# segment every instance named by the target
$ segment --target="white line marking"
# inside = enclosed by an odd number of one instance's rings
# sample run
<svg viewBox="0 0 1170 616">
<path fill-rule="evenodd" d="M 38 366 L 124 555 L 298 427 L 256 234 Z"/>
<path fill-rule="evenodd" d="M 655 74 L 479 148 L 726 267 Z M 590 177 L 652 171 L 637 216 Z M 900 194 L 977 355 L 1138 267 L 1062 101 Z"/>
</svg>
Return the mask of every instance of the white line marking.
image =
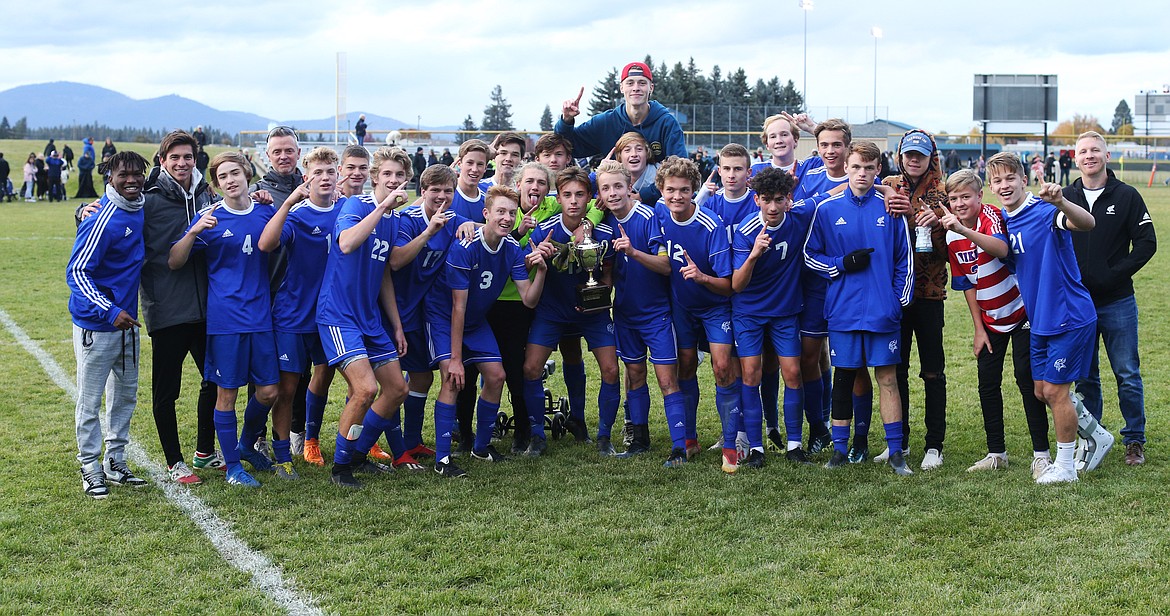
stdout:
<svg viewBox="0 0 1170 616">
<path fill-rule="evenodd" d="M 137 466 L 147 469 L 153 482 L 162 489 L 167 498 L 201 529 L 221 555 L 230 565 L 252 576 L 252 585 L 269 596 L 290 614 L 323 614 L 313 599 L 298 592 L 291 580 L 286 580 L 280 569 L 261 553 L 252 549 L 234 534 L 227 523 L 216 515 L 213 509 L 188 490 L 171 481 L 165 468 L 151 459 L 139 444 L 131 440 L 126 449 L 129 459 Z M 24 349 L 38 361 L 45 372 L 75 402 L 78 392 L 75 384 L 54 358 L 27 335 L 4 309 L 0 308 L 0 322 Z"/>
<path fill-rule="evenodd" d="M 0 241 L 68 241 L 73 242 L 75 238 L 60 236 L 28 236 L 12 237 L 6 236 L 4 237 L 0 237 Z"/>
</svg>

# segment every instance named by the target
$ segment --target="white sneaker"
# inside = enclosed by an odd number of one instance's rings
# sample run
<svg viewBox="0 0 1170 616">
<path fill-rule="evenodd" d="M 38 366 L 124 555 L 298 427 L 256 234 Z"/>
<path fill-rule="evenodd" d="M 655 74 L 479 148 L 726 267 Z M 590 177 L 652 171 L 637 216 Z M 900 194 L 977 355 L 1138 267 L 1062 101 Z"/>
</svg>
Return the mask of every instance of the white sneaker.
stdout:
<svg viewBox="0 0 1170 616">
<path fill-rule="evenodd" d="M 736 440 L 736 447 L 740 460 L 745 460 L 750 452 L 751 447 L 746 432 L 738 432 Z"/>
<path fill-rule="evenodd" d="M 922 470 L 927 471 L 941 467 L 943 461 L 943 457 L 940 451 L 934 448 L 930 448 L 926 452 L 920 466 Z"/>
<path fill-rule="evenodd" d="M 879 464 L 883 464 L 887 463 L 889 458 L 890 452 L 888 447 L 883 450 L 883 452 L 872 459 L 873 462 Z M 903 450 L 904 457 L 908 457 L 910 454 L 910 449 L 908 448 Z"/>
<path fill-rule="evenodd" d="M 196 485 L 201 483 L 201 479 L 189 468 L 185 462 L 181 461 L 168 468 L 169 475 L 172 480 L 180 484 L 187 485 Z"/>
<path fill-rule="evenodd" d="M 1078 479 L 1076 471 L 1072 469 L 1067 469 L 1055 464 L 1051 464 L 1040 477 L 1036 479 L 1036 484 L 1045 484 L 1068 483 L 1076 482 Z"/>
<path fill-rule="evenodd" d="M 971 472 L 995 470 L 1005 470 L 1009 467 L 1008 462 L 1007 454 L 995 454 L 989 453 L 987 456 L 967 468 L 967 472 Z"/>
<path fill-rule="evenodd" d="M 290 433 L 290 453 L 294 456 L 303 456 L 304 450 L 304 444 L 306 435 L 303 431 L 299 433 Z"/>
<path fill-rule="evenodd" d="M 1052 464 L 1050 458 L 1044 457 L 1034 457 L 1031 466 L 1031 473 L 1034 480 L 1038 480 Z"/>
</svg>

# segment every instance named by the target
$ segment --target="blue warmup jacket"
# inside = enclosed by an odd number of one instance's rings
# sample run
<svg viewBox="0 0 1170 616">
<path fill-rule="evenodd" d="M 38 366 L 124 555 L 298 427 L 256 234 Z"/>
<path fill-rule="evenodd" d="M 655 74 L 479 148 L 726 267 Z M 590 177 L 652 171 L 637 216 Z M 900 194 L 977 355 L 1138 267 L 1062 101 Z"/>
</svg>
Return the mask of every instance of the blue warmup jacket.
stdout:
<svg viewBox="0 0 1170 616">
<path fill-rule="evenodd" d="M 102 195 L 100 209 L 80 223 L 65 277 L 71 291 L 68 306 L 74 323 L 81 328 L 93 331 L 118 331 L 112 324 L 123 309 L 133 318 L 138 318 L 138 293 L 145 252 L 143 233 L 144 213 L 142 209 L 133 212 L 125 210 L 111 202 L 108 196 Z"/>
<path fill-rule="evenodd" d="M 655 101 L 650 101 L 648 115 L 642 123 L 636 126 L 631 123 L 625 111 L 625 103 L 589 119 L 579 125 L 564 123 L 563 118 L 558 120 L 554 128 L 555 133 L 565 136 L 573 145 L 572 157 L 577 158 L 587 158 L 597 154 L 607 154 L 624 133 L 633 131 L 642 135 L 648 142 L 654 162 L 661 162 L 673 154 L 684 158 L 688 156 L 684 134 L 678 122 L 666 107 Z"/>
</svg>

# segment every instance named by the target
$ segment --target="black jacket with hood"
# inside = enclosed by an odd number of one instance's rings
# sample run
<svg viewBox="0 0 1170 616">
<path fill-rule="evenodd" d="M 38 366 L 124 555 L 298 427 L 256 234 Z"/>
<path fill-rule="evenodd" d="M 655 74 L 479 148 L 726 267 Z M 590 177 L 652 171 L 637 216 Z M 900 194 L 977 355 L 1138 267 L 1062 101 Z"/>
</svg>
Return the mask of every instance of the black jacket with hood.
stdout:
<svg viewBox="0 0 1170 616">
<path fill-rule="evenodd" d="M 201 209 L 210 205 L 216 197 L 198 171 L 192 170 L 192 191 L 184 191 L 178 183 L 160 168 L 156 167 L 144 189 L 144 235 L 146 258 L 142 272 L 141 295 L 145 324 L 149 333 L 171 326 L 205 321 L 208 283 L 204 258 L 201 254 L 193 254 L 183 268 L 173 272 L 167 265 L 171 245 L 180 238 Z"/>
</svg>

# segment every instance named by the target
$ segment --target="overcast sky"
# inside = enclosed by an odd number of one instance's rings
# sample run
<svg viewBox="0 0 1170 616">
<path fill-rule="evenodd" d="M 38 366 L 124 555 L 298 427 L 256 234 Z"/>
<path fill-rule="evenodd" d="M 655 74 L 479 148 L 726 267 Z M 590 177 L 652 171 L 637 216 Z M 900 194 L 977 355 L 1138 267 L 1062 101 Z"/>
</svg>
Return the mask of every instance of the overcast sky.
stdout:
<svg viewBox="0 0 1170 616">
<path fill-rule="evenodd" d="M 2 11 L 0 88 L 64 79 L 104 86 L 138 99 L 176 93 L 224 110 L 246 111 L 281 120 L 328 117 L 334 113 L 335 53 L 348 53 L 348 110 L 371 112 L 426 126 L 457 124 L 469 113 L 479 123 L 493 85 L 501 84 L 518 128 L 536 129 L 545 103 L 557 114 L 562 101 L 586 85 L 586 93 L 610 69 L 651 54 L 657 63 L 693 60 L 703 70 L 744 68 L 752 80 L 777 75 L 803 89 L 804 15 L 797 0 L 734 2 L 676 0 L 671 2 L 602 0 L 574 4 L 512 0 L 382 2 L 362 0 L 336 2 L 203 0 L 174 7 L 169 3 L 121 0 L 112 3 L 45 0 L 20 10 Z M 808 103 L 814 114 L 828 107 L 872 107 L 874 96 L 874 25 L 883 31 L 877 42 L 877 104 L 893 118 L 934 131 L 965 132 L 971 127 L 972 75 L 978 73 L 1050 73 L 1059 75 L 1059 117 L 1092 113 L 1108 128 L 1118 101 L 1170 82 L 1170 6 L 1151 0 L 1034 2 L 990 0 L 976 2 L 816 0 L 807 17 Z"/>
</svg>

